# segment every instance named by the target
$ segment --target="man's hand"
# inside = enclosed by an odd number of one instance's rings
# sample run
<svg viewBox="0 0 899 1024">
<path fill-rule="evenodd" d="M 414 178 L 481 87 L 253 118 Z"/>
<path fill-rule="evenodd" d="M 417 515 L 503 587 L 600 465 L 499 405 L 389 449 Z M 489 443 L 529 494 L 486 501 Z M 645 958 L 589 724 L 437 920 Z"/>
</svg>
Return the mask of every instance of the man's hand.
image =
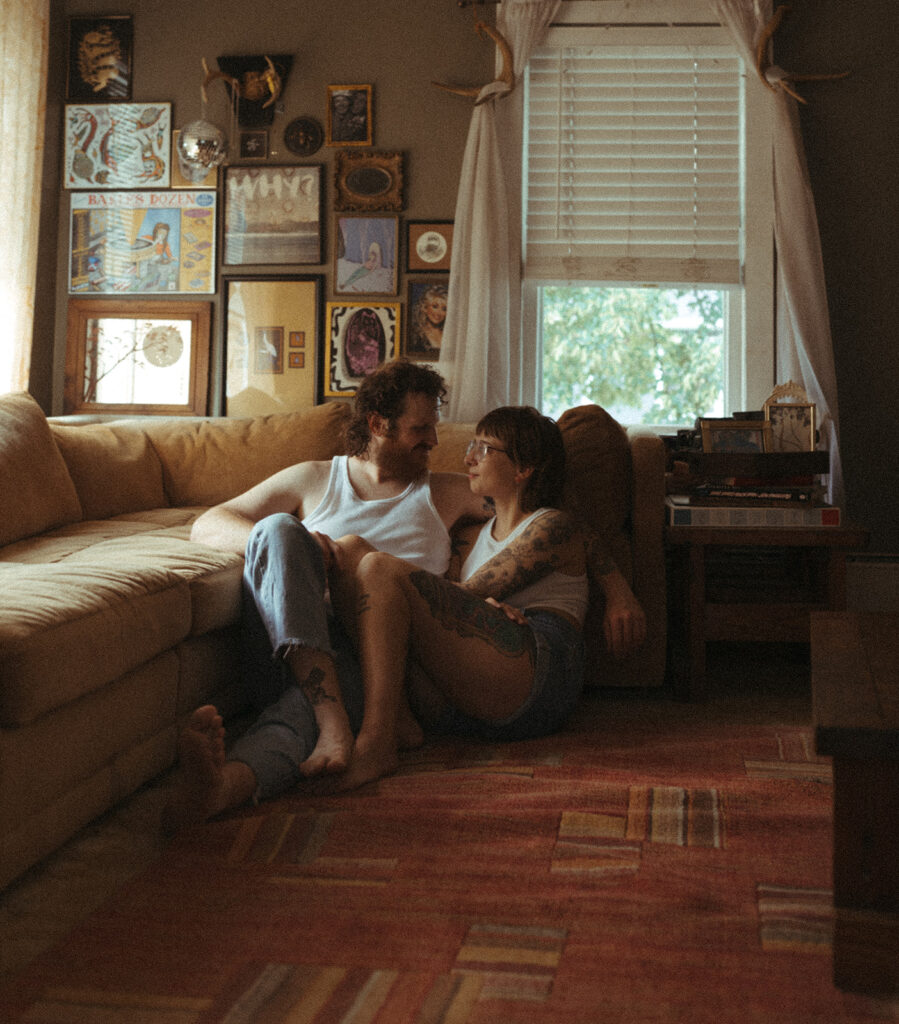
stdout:
<svg viewBox="0 0 899 1024">
<path fill-rule="evenodd" d="M 615 596 L 614 600 L 607 599 L 604 621 L 604 634 L 607 648 L 616 660 L 624 659 L 640 647 L 646 639 L 646 619 L 642 607 L 633 595 L 629 593 Z"/>
</svg>

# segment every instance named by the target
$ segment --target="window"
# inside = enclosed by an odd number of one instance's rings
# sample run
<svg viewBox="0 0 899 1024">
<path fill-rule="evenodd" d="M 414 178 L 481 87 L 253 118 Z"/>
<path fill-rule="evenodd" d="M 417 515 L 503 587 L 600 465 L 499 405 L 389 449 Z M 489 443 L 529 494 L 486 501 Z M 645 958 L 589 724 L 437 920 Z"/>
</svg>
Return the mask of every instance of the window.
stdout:
<svg viewBox="0 0 899 1024">
<path fill-rule="evenodd" d="M 772 202 L 765 129 L 747 94 L 744 67 L 726 31 L 719 26 L 628 25 L 554 27 L 529 63 L 526 81 L 524 232 L 525 236 L 524 324 L 541 356 L 542 406 L 551 415 L 579 402 L 596 401 L 625 423 L 692 424 L 695 417 L 760 406 L 773 381 Z M 642 21 L 633 4 L 627 5 L 629 21 Z M 584 4 L 562 4 L 563 18 Z"/>
</svg>

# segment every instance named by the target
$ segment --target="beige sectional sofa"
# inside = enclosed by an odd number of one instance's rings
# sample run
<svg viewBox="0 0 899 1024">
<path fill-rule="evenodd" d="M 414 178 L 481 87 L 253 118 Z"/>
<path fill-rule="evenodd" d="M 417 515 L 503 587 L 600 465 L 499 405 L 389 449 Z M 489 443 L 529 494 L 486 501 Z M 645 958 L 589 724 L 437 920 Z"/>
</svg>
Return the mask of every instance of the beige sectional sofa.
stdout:
<svg viewBox="0 0 899 1024">
<path fill-rule="evenodd" d="M 189 542 L 190 525 L 201 510 L 242 491 L 278 469 L 301 460 L 329 458 L 342 451 L 342 430 L 350 413 L 347 404 L 331 403 L 304 411 L 249 419 L 149 418 L 103 422 L 48 420 L 30 395 L 14 394 L 0 398 L 0 888 L 57 847 L 78 829 L 174 763 L 178 724 L 198 704 L 212 700 L 231 716 L 247 706 L 239 674 L 238 635 L 242 558 Z M 662 526 L 664 455 L 661 442 L 650 434 L 626 433 L 598 407 L 590 406 L 568 411 L 561 419 L 570 459 L 568 502 L 607 535 L 613 554 L 646 608 L 651 636 L 643 651 L 623 665 L 613 664 L 601 650 L 601 600 L 595 598 L 587 625 L 591 684 L 656 687 L 664 680 L 665 610 Z M 432 468 L 458 470 L 472 425 L 441 423 Z"/>
</svg>

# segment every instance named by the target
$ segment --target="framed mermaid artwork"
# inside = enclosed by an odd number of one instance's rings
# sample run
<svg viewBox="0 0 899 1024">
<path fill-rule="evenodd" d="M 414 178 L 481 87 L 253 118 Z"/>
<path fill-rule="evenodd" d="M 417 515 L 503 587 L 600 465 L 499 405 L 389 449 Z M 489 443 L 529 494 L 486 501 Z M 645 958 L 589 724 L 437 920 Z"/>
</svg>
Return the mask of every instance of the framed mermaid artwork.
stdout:
<svg viewBox="0 0 899 1024">
<path fill-rule="evenodd" d="M 392 215 L 337 215 L 335 219 L 334 292 L 339 295 L 396 295 L 398 290 L 397 279 L 399 228 L 399 217 Z"/>
</svg>

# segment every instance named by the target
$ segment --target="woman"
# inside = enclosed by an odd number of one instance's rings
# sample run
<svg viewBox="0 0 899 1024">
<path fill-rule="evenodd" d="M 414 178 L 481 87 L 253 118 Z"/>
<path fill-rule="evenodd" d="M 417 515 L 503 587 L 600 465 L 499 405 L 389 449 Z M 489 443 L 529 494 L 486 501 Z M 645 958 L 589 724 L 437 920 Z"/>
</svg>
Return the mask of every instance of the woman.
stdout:
<svg viewBox="0 0 899 1024">
<path fill-rule="evenodd" d="M 495 740 L 519 739 L 549 733 L 560 727 L 577 703 L 583 680 L 582 624 L 589 598 L 583 541 L 569 516 L 557 508 L 564 477 L 564 447 L 557 424 L 530 407 L 502 407 L 483 418 L 465 456 L 472 491 L 493 501 L 495 516 L 484 525 L 471 528 L 461 536 L 459 582 L 430 574 L 390 555 L 369 549 L 359 560 L 355 573 L 357 604 L 355 627 L 365 682 L 365 712 L 349 768 L 333 782 L 340 789 L 353 788 L 396 769 L 399 749 L 422 739 L 419 722 L 434 731 Z"/>
</svg>

